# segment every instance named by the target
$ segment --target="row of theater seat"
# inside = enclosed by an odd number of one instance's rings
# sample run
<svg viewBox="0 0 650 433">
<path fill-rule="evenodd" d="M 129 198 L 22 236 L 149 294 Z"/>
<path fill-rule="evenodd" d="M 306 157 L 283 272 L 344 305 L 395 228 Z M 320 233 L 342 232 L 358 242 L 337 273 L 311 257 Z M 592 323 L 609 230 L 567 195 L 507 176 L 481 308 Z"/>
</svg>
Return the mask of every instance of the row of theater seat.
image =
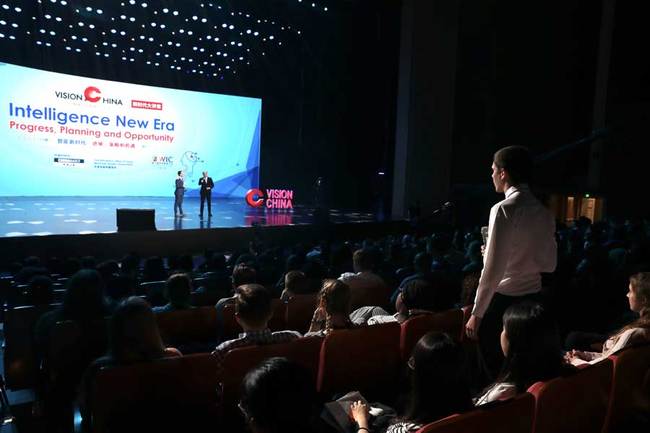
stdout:
<svg viewBox="0 0 650 433">
<path fill-rule="evenodd" d="M 214 305 L 216 299 L 212 293 L 192 293 L 193 296 L 202 297 L 202 303 L 197 300 L 197 305 L 209 305 L 201 307 L 158 314 L 157 318 L 162 337 L 167 345 L 176 346 L 183 346 L 189 343 L 216 343 L 221 340 L 236 337 L 240 330 L 234 319 L 234 309 L 229 305 L 224 309 L 222 318 L 218 318 Z M 14 390 L 36 387 L 36 379 L 38 372 L 38 362 L 33 340 L 34 326 L 40 317 L 46 312 L 59 305 L 53 304 L 49 306 L 23 306 L 11 308 L 4 311 L 4 321 L 5 345 L 3 353 L 7 388 Z M 307 331 L 317 302 L 317 294 L 294 296 L 288 303 L 276 299 L 272 301 L 273 316 L 269 324 L 272 330 L 292 329 L 303 333 Z M 390 290 L 386 287 L 376 287 L 357 291 L 353 296 L 352 303 L 354 308 L 366 305 L 376 305 L 385 306 Z M 220 334 L 216 333 L 219 328 L 224 331 Z M 223 325 L 218 328 L 218 320 Z"/>
<path fill-rule="evenodd" d="M 237 412 L 240 385 L 245 373 L 270 356 L 286 356 L 310 371 L 321 396 L 326 397 L 351 390 L 359 390 L 371 400 L 389 401 L 396 388 L 400 372 L 404 364 L 404 354 L 400 355 L 400 342 L 407 327 L 393 323 L 350 330 L 334 331 L 325 338 L 305 338 L 289 343 L 236 349 L 226 354 L 222 378 L 215 375 L 215 360 L 208 354 L 193 355 L 136 365 L 101 370 L 95 378 L 92 410 L 93 432 L 104 432 L 102 425 L 110 417 L 114 423 L 119 413 L 126 417 L 125 423 L 131 422 L 136 415 L 127 408 L 142 407 L 143 401 L 160 401 L 182 398 L 184 409 L 192 410 L 181 415 L 184 419 L 208 422 L 210 430 L 234 431 L 241 420 Z M 455 415 L 423 427 L 420 433 L 479 432 L 494 431 L 520 433 L 606 433 L 626 419 L 633 410 L 650 410 L 647 391 L 650 380 L 650 345 L 628 349 L 596 365 L 585 368 L 573 375 L 533 385 L 526 394 L 507 402 L 491 404 L 465 414 Z M 216 391 L 223 384 L 222 399 Z"/>
</svg>

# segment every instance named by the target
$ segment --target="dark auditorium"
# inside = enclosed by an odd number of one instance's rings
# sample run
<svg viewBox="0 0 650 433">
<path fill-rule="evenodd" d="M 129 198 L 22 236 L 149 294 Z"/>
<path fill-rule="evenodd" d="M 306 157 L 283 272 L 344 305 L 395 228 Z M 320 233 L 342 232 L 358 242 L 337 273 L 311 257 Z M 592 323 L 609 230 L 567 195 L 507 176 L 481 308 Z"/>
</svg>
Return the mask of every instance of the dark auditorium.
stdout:
<svg viewBox="0 0 650 433">
<path fill-rule="evenodd" d="M 650 7 L 640 0 L 0 0 L 0 389 L 0 433 L 650 433 L 650 181 L 643 178 L 650 168 L 650 95 Z"/>
</svg>

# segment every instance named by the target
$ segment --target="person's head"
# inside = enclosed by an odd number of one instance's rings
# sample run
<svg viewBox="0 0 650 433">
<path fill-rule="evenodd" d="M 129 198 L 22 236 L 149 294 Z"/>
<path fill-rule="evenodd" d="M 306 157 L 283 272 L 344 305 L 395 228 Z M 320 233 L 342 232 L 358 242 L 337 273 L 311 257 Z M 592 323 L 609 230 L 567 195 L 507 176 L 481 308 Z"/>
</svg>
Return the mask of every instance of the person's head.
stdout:
<svg viewBox="0 0 650 433">
<path fill-rule="evenodd" d="M 239 264 L 234 267 L 232 274 L 232 285 L 234 289 L 242 285 L 247 284 L 251 284 L 256 282 L 256 273 L 255 269 L 244 264 Z"/>
<path fill-rule="evenodd" d="M 501 374 L 500 381 L 514 382 L 519 392 L 523 392 L 535 382 L 549 379 L 559 375 L 563 363 L 561 343 L 557 327 L 549 312 L 540 304 L 531 302 L 523 302 L 510 306 L 503 315 L 503 328 L 500 339 L 501 346 L 505 359 Z"/>
<path fill-rule="evenodd" d="M 629 304 L 631 310 L 643 316 L 650 316 L 650 272 L 642 272 L 635 274 L 630 277 L 629 288 L 627 295 Z"/>
<path fill-rule="evenodd" d="M 351 292 L 349 286 L 340 280 L 332 279 L 328 279 L 323 281 L 322 287 L 319 296 L 319 306 L 324 309 L 328 317 L 335 315 L 344 316 L 349 316 L 351 305 Z"/>
<path fill-rule="evenodd" d="M 428 281 L 420 279 L 412 280 L 405 284 L 401 292 L 398 296 L 396 303 L 396 310 L 403 314 L 407 314 L 411 310 L 418 310 L 439 311 L 441 307 L 436 288 L 431 285 Z"/>
<path fill-rule="evenodd" d="M 226 269 L 226 259 L 223 253 L 214 253 L 207 259 L 206 266 L 208 271 L 222 271 Z"/>
<path fill-rule="evenodd" d="M 272 314 L 270 293 L 264 286 L 257 284 L 245 284 L 236 288 L 235 301 L 235 319 L 245 331 L 252 329 L 265 329 Z"/>
<path fill-rule="evenodd" d="M 79 320 L 84 321 L 102 318 L 105 312 L 105 307 L 103 295 L 104 287 L 104 282 L 97 270 L 83 269 L 74 274 L 68 281 L 66 290 L 62 304 L 62 311 L 65 318 L 71 320 Z"/>
<path fill-rule="evenodd" d="M 425 424 L 455 413 L 467 411 L 472 407 L 471 396 L 467 379 L 467 371 L 466 360 L 462 349 L 447 333 L 431 332 L 422 337 L 415 346 L 408 362 L 410 381 L 410 390 L 404 415 L 405 420 L 421 424 Z"/>
<path fill-rule="evenodd" d="M 177 174 L 179 177 L 183 177 L 183 173 L 184 174 L 182 170 L 179 170 L 177 173 Z"/>
<path fill-rule="evenodd" d="M 119 273 L 120 269 L 119 268 L 119 263 L 115 260 L 108 260 L 98 264 L 96 268 L 97 270 L 105 281 L 108 281 L 110 278 Z"/>
<path fill-rule="evenodd" d="M 431 255 L 426 252 L 420 252 L 414 257 L 413 264 L 416 272 L 421 273 L 429 273 L 431 270 L 432 261 L 433 259 Z"/>
<path fill-rule="evenodd" d="M 207 171 L 203 171 L 202 174 L 204 178 L 208 176 L 208 172 Z"/>
<path fill-rule="evenodd" d="M 149 257 L 144 261 L 143 272 L 144 279 L 148 281 L 160 281 L 165 279 L 167 274 L 165 267 L 164 260 L 159 256 L 153 256 Z"/>
<path fill-rule="evenodd" d="M 45 275 L 38 275 L 33 277 L 29 282 L 29 289 L 31 301 L 35 305 L 44 305 L 49 304 L 53 301 L 52 281 L 50 277 Z"/>
<path fill-rule="evenodd" d="M 309 280 L 303 272 L 299 271 L 291 271 L 286 273 L 285 278 L 285 289 L 294 294 L 304 294 L 309 292 Z"/>
<path fill-rule="evenodd" d="M 134 295 L 135 289 L 135 283 L 134 279 L 127 275 L 115 274 L 105 280 L 106 282 L 105 294 L 113 302 L 121 300 Z"/>
<path fill-rule="evenodd" d="M 284 358 L 268 358 L 246 375 L 242 383 L 242 390 L 239 408 L 246 422 L 253 433 L 295 433 L 312 431 L 311 425 L 316 399 L 316 395 L 313 382 L 306 371 L 298 365 Z"/>
<path fill-rule="evenodd" d="M 138 297 L 129 297 L 119 303 L 109 321 L 109 355 L 119 362 L 156 359 L 163 356 L 164 348 L 155 316 L 147 302 Z"/>
<path fill-rule="evenodd" d="M 366 249 L 359 249 L 354 252 L 353 257 L 353 268 L 355 272 L 372 271 L 374 265 L 372 252 Z"/>
<path fill-rule="evenodd" d="M 192 290 L 192 283 L 187 274 L 180 273 L 172 275 L 167 279 L 164 293 L 167 300 L 170 304 L 176 308 L 187 308 L 190 304 L 190 297 Z"/>
<path fill-rule="evenodd" d="M 532 176 L 533 164 L 532 158 L 528 149 L 522 146 L 510 146 L 498 150 L 494 155 L 492 166 L 492 178 L 496 192 L 500 193 L 505 192 L 508 187 L 530 182 Z"/>
</svg>

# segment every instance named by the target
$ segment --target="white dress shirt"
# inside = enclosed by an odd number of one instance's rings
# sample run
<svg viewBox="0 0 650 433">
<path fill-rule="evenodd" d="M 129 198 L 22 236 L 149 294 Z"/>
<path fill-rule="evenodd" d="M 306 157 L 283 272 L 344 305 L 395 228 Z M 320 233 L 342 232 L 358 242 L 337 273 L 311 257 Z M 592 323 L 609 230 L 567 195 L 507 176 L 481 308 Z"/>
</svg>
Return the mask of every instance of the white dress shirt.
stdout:
<svg viewBox="0 0 650 433">
<path fill-rule="evenodd" d="M 555 239 L 555 223 L 553 215 L 536 199 L 525 184 L 509 187 L 505 194 L 505 199 L 492 207 L 490 214 L 488 236 L 484 254 L 484 266 L 479 282 L 472 314 L 478 317 L 483 317 L 495 292 L 510 296 L 521 296 L 541 291 L 541 273 L 551 272 L 555 270 L 557 258 L 557 247 Z"/>
</svg>

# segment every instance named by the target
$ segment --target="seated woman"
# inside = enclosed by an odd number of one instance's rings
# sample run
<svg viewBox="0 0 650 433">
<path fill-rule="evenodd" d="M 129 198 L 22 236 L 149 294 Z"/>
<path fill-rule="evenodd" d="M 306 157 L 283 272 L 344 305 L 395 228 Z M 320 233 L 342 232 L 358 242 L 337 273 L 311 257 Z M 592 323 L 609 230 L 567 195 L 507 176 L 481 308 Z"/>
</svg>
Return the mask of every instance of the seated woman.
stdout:
<svg viewBox="0 0 650 433">
<path fill-rule="evenodd" d="M 565 357 L 566 361 L 576 366 L 589 363 L 593 364 L 626 347 L 650 341 L 650 272 L 641 272 L 630 277 L 629 285 L 627 294 L 630 310 L 639 314 L 639 319 L 622 328 L 603 343 L 603 347 L 601 352 L 593 352 L 573 350 L 567 353 Z"/>
<path fill-rule="evenodd" d="M 430 332 L 422 337 L 416 345 L 408 362 L 410 381 L 410 387 L 404 412 L 390 424 L 385 433 L 400 433 L 415 432 L 427 424 L 450 415 L 467 411 L 473 407 L 467 378 L 466 364 L 463 350 L 451 337 L 444 333 Z M 353 418 L 358 424 L 359 432 L 368 433 L 370 421 L 368 406 L 360 401 L 352 404 L 351 410 Z"/>
<path fill-rule="evenodd" d="M 560 339 L 556 325 L 548 312 L 539 303 L 523 302 L 509 307 L 503 315 L 503 330 L 501 334 L 501 348 L 505 357 L 501 372 L 495 383 L 488 387 L 476 401 L 476 406 L 499 400 L 506 400 L 526 391 L 533 383 L 540 381 L 545 381 L 569 372 L 573 368 L 563 363 Z"/>
<path fill-rule="evenodd" d="M 242 385 L 242 393 L 239 408 L 251 432 L 258 433 L 298 433 L 314 431 L 313 427 L 316 422 L 316 394 L 314 385 L 307 372 L 296 364 L 284 358 L 275 357 L 267 359 L 245 376 Z"/>
<path fill-rule="evenodd" d="M 95 375 L 101 368 L 106 367 L 151 361 L 167 357 L 173 357 L 182 355 L 177 349 L 164 347 L 155 316 L 149 304 L 144 300 L 138 297 L 129 297 L 118 304 L 109 321 L 108 350 L 106 355 L 94 361 L 85 372 L 81 390 L 80 403 L 82 416 L 85 422 L 90 419 L 87 411 L 90 406 L 89 401 L 92 395 L 92 386 Z"/>
<path fill-rule="evenodd" d="M 351 313 L 350 318 L 356 324 L 366 323 L 370 325 L 392 322 L 402 323 L 411 317 L 421 314 L 425 314 L 433 312 L 444 311 L 451 307 L 444 299 L 444 295 L 427 281 L 420 279 L 417 279 L 407 282 L 397 297 L 395 304 L 396 314 L 390 315 L 380 307 L 361 307 Z"/>
<path fill-rule="evenodd" d="M 323 336 L 336 329 L 349 329 L 355 326 L 350 319 L 351 299 L 350 287 L 345 283 L 339 280 L 328 279 L 323 281 L 322 288 L 319 294 L 319 301 L 313 316 L 310 327 L 305 336 L 311 336 L 318 335 Z"/>
</svg>

